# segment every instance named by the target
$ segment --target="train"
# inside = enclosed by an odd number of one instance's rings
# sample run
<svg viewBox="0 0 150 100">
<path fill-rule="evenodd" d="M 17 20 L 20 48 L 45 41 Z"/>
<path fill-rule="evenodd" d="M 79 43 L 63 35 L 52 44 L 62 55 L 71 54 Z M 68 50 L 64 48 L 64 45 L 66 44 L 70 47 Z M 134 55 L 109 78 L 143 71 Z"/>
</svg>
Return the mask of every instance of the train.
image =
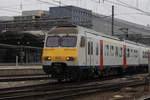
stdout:
<svg viewBox="0 0 150 100">
<path fill-rule="evenodd" d="M 52 79 L 57 79 L 58 81 L 65 80 L 74 80 L 90 78 L 97 77 L 101 77 L 108 76 L 112 74 L 121 74 L 125 72 L 141 71 L 148 70 L 148 62 L 150 47 L 146 45 L 122 39 L 122 40 L 114 36 L 111 36 L 103 34 L 104 33 L 94 31 L 94 30 L 79 26 L 58 26 L 53 28 L 49 31 L 45 37 L 44 46 L 42 56 L 42 67 L 44 71 L 47 75 L 51 75 Z"/>
</svg>

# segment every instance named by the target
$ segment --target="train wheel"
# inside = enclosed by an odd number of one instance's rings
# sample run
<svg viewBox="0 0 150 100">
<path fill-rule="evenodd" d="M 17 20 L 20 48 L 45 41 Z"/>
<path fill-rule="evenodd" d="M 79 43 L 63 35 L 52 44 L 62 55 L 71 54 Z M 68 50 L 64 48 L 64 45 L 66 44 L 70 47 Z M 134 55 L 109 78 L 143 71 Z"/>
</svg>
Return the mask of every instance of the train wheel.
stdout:
<svg viewBox="0 0 150 100">
<path fill-rule="evenodd" d="M 62 82 L 63 79 L 57 79 L 58 82 Z"/>
</svg>

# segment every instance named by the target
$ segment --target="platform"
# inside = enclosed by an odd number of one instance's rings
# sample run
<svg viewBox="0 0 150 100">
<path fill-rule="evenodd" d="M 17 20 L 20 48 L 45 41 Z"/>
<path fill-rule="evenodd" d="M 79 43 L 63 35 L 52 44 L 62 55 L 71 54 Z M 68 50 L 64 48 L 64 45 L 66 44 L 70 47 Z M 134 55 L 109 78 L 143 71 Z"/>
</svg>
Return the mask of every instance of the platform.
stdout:
<svg viewBox="0 0 150 100">
<path fill-rule="evenodd" d="M 42 65 L 23 65 L 13 66 L 9 65 L 11 66 L 0 66 L 0 70 L 9 69 L 42 69 Z"/>
<path fill-rule="evenodd" d="M 23 66 L 17 65 L 19 66 L 0 66 L 0 77 L 5 76 L 17 76 L 32 75 L 41 75 L 45 74 L 43 70 L 42 71 L 42 66 L 41 65 L 37 65 Z"/>
</svg>

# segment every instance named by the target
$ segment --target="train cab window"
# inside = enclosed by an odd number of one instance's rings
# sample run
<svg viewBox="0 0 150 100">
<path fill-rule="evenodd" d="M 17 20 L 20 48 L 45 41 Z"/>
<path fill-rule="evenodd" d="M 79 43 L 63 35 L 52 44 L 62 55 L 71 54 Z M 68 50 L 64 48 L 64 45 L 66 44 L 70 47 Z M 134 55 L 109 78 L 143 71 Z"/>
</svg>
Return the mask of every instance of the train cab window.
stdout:
<svg viewBox="0 0 150 100">
<path fill-rule="evenodd" d="M 85 37 L 82 36 L 81 38 L 80 47 L 85 47 L 85 43 L 86 41 Z"/>
<path fill-rule="evenodd" d="M 46 42 L 46 46 L 49 47 L 58 47 L 60 42 L 60 37 L 58 36 L 48 36 Z"/>
<path fill-rule="evenodd" d="M 46 42 L 46 46 L 49 47 L 60 47 L 58 46 L 63 47 L 75 47 L 76 45 L 77 37 L 75 36 L 61 36 L 63 37 L 57 36 L 48 36 Z"/>
</svg>

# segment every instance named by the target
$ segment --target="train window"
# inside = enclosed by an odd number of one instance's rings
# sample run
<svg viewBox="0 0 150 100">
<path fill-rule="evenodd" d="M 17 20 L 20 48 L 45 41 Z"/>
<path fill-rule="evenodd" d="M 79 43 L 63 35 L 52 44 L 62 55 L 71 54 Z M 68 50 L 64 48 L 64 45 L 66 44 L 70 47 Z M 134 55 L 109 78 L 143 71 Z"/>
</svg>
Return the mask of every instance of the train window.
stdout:
<svg viewBox="0 0 150 100">
<path fill-rule="evenodd" d="M 127 49 L 127 57 L 130 57 L 130 49 Z"/>
<path fill-rule="evenodd" d="M 96 43 L 96 55 L 99 55 L 99 45 L 100 44 Z"/>
<path fill-rule="evenodd" d="M 135 51 L 135 57 L 139 56 L 138 55 L 138 51 L 136 49 Z"/>
<path fill-rule="evenodd" d="M 107 45 L 107 56 L 109 56 L 109 45 Z"/>
<path fill-rule="evenodd" d="M 93 53 L 93 42 L 91 42 L 91 56 Z"/>
<path fill-rule="evenodd" d="M 86 42 L 85 37 L 82 36 L 81 39 L 80 45 L 81 47 L 85 47 L 85 40 Z"/>
<path fill-rule="evenodd" d="M 111 54 L 111 56 L 114 56 L 114 46 L 111 46 L 110 50 Z"/>
<path fill-rule="evenodd" d="M 149 58 L 149 51 L 147 51 L 147 58 Z"/>
<path fill-rule="evenodd" d="M 105 51 L 105 56 L 109 56 L 109 45 L 105 45 L 105 50 L 104 53 Z"/>
<path fill-rule="evenodd" d="M 128 57 L 130 57 L 130 49 L 128 49 Z"/>
<path fill-rule="evenodd" d="M 109 45 L 106 45 L 107 50 L 109 50 Z"/>
<path fill-rule="evenodd" d="M 130 51 L 130 55 L 132 58 L 133 53 L 132 55 L 132 48 Z"/>
<path fill-rule="evenodd" d="M 105 48 L 104 53 L 106 57 L 107 55 L 107 45 L 105 45 Z"/>
<path fill-rule="evenodd" d="M 145 51 L 142 52 L 143 56 L 142 56 L 144 59 L 144 54 L 145 56 L 144 52 Z"/>
<path fill-rule="evenodd" d="M 120 57 L 122 57 L 122 47 L 120 47 Z"/>
<path fill-rule="evenodd" d="M 146 54 L 146 58 L 149 58 L 149 54 L 147 50 Z"/>
<path fill-rule="evenodd" d="M 136 59 L 136 50 L 134 48 L 134 56 Z"/>
<path fill-rule="evenodd" d="M 116 47 L 115 52 L 115 56 L 118 56 L 118 47 Z"/>
<path fill-rule="evenodd" d="M 91 49 L 90 42 L 88 42 L 88 43 L 88 55 L 90 55 L 91 50 L 90 47 Z"/>
</svg>

